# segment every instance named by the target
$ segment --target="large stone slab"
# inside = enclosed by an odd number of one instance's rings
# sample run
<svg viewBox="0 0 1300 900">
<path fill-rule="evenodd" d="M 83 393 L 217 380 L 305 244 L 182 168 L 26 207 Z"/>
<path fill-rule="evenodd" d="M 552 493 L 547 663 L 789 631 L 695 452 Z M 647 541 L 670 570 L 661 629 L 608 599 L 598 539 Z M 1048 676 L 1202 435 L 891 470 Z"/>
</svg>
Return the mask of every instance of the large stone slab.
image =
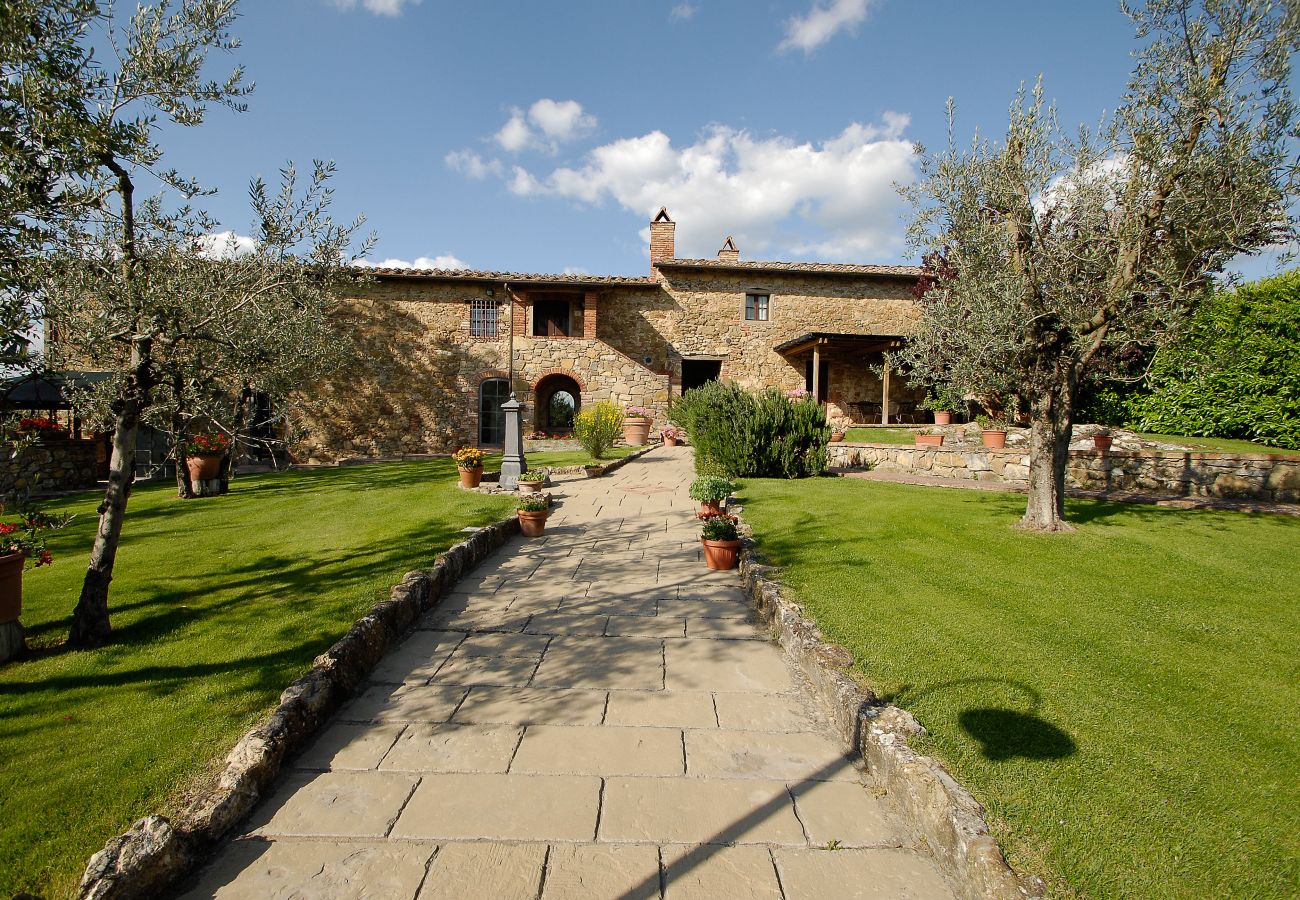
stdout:
<svg viewBox="0 0 1300 900">
<path fill-rule="evenodd" d="M 766 643 L 746 641 L 669 641 L 665 646 L 666 668 L 666 689 L 671 690 L 696 691 L 750 691 L 778 693 L 793 690 L 795 683 L 777 648 Z"/>
<path fill-rule="evenodd" d="M 408 726 L 384 759 L 381 769 L 387 771 L 430 772 L 506 772 L 523 730 L 518 726 L 495 725 L 460 725 L 416 723 Z"/>
<path fill-rule="evenodd" d="M 362 724 L 336 723 L 320 734 L 308 748 L 294 762 L 294 767 L 306 769 L 349 769 L 364 770 L 375 769 L 406 726 L 400 723 Z"/>
<path fill-rule="evenodd" d="M 682 733 L 675 729 L 632 727 L 606 727 L 593 728 L 537 725 L 528 727 L 509 770 L 513 773 L 616 775 L 683 775 Z"/>
<path fill-rule="evenodd" d="M 650 900 L 660 896 L 659 857 L 657 847 L 645 845 L 614 845 L 579 844 L 552 846 L 547 866 L 547 876 L 542 900 Z"/>
<path fill-rule="evenodd" d="M 341 710 L 338 717 L 345 721 L 384 721 L 389 722 L 446 721 L 466 694 L 467 688 L 458 686 L 405 684 L 400 686 L 382 685 L 371 687 Z"/>
<path fill-rule="evenodd" d="M 833 840 L 846 847 L 872 847 L 899 843 L 905 839 L 905 833 L 881 801 L 860 784 L 849 782 L 803 782 L 791 785 L 798 814 L 812 845 L 824 846 Z"/>
<path fill-rule="evenodd" d="M 607 635 L 614 636 L 635 636 L 661 638 L 682 638 L 685 633 L 686 619 L 679 617 L 663 616 L 613 615 L 608 618 Z"/>
<path fill-rule="evenodd" d="M 601 781 L 595 777 L 481 774 L 437 774 L 425 776 L 392 830 L 392 837 L 497 840 L 592 841 L 597 821 Z"/>
<path fill-rule="evenodd" d="M 435 847 L 428 843 L 276 841 L 242 840 L 229 844 L 201 874 L 197 886 L 182 895 L 182 900 L 365 900 L 413 897 L 424 877 L 426 864 Z"/>
<path fill-rule="evenodd" d="M 749 778 L 779 779 L 791 782 L 809 779 L 818 781 L 841 780 L 858 781 L 859 773 L 831 739 L 816 733 L 780 733 L 716 730 L 709 731 L 692 731 L 685 734 L 687 773 L 694 777 Z"/>
<path fill-rule="evenodd" d="M 782 897 L 770 851 L 765 847 L 744 845 L 732 847 L 713 845 L 694 846 L 666 846 L 662 848 L 665 900 L 776 900 Z"/>
<path fill-rule="evenodd" d="M 796 695 L 786 694 L 742 693 L 719 693 L 715 697 L 718 720 L 723 729 L 783 732 L 809 731 L 816 730 L 809 706 Z"/>
<path fill-rule="evenodd" d="M 644 691 L 614 691 L 610 693 L 605 719 L 605 725 L 624 726 L 644 726 L 690 728 L 715 728 L 717 724 L 712 694 L 704 692 Z"/>
<path fill-rule="evenodd" d="M 845 900 L 952 900 L 954 895 L 932 861 L 912 851 L 895 849 L 861 850 L 798 850 L 776 849 L 774 853 L 786 900 L 823 900 L 831 896 Z"/>
<path fill-rule="evenodd" d="M 478 842 L 474 843 L 450 843 L 442 845 L 430 866 L 418 900 L 464 900 L 471 897 L 492 898 L 496 900 L 536 900 L 541 885 L 547 850 L 546 844 L 510 844 Z"/>
<path fill-rule="evenodd" d="M 464 633 L 416 631 L 397 648 L 382 658 L 369 677 L 372 682 L 404 682 L 423 683 L 428 681 L 449 657 L 464 637 Z"/>
<path fill-rule="evenodd" d="M 784 783 L 753 780 L 723 780 L 647 778 L 609 778 L 606 782 L 599 837 L 603 841 L 620 841 L 698 844 L 764 843 L 794 845 L 805 845 L 803 831 L 795 815 L 792 801 Z"/>
<path fill-rule="evenodd" d="M 538 661 L 533 657 L 453 656 L 438 672 L 434 679 L 433 684 L 478 685 L 519 687 L 526 686 L 533 676 Z"/>
<path fill-rule="evenodd" d="M 385 837 L 418 780 L 418 776 L 375 772 L 327 772 L 319 774 L 300 773 L 286 778 L 274 795 L 254 813 L 247 832 L 264 836 L 310 836 Z"/>
<path fill-rule="evenodd" d="M 607 695 L 605 691 L 537 688 L 511 688 L 473 687 L 453 720 L 460 723 L 497 724 L 538 724 L 599 725 L 603 718 Z"/>
<path fill-rule="evenodd" d="M 534 686 L 632 689 L 637 690 L 657 690 L 663 688 L 663 669 L 662 642 L 654 639 L 610 637 L 602 638 L 566 638 L 553 638 L 533 680 Z"/>
</svg>

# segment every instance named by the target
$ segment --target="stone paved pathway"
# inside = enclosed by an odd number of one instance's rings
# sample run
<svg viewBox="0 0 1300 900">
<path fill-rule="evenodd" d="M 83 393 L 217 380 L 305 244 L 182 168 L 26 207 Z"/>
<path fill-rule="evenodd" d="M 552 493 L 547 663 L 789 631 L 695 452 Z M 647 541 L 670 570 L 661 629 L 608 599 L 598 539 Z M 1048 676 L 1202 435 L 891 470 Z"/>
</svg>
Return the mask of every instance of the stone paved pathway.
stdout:
<svg viewBox="0 0 1300 900">
<path fill-rule="evenodd" d="M 603 479 L 562 481 L 544 539 L 515 539 L 477 569 L 373 673 L 370 684 L 295 762 L 240 838 L 228 844 L 202 873 L 186 898 L 467 898 L 567 900 L 574 898 L 951 898 L 948 885 L 883 802 L 872 794 L 803 698 L 779 650 L 752 624 L 735 573 L 712 573 L 699 558 L 698 529 L 686 487 L 692 477 L 689 450 L 663 448 Z"/>
</svg>

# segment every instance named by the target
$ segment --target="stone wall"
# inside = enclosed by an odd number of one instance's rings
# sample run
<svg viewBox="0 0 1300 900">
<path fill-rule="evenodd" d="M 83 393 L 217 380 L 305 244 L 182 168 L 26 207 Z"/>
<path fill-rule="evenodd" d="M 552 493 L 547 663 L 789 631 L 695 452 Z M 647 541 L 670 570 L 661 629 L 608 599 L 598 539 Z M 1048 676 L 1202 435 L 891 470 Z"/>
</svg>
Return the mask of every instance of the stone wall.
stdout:
<svg viewBox="0 0 1300 900">
<path fill-rule="evenodd" d="M 98 457 L 98 445 L 96 441 L 42 436 L 36 444 L 23 450 L 16 459 L 5 453 L 0 455 L 0 498 L 7 500 L 26 494 L 34 494 L 91 488 L 97 484 L 99 468 Z"/>
<path fill-rule="evenodd" d="M 1092 450 L 1071 450 L 1066 475 L 1067 488 L 1098 491 L 1142 492 L 1169 496 L 1269 502 L 1300 502 L 1300 456 L 1198 452 L 1103 452 Z M 841 443 L 827 446 L 830 466 L 844 468 L 869 466 L 879 471 L 1027 485 L 1030 457 L 1025 449 L 992 450 L 980 447 L 962 446 L 923 449 L 889 444 Z"/>
</svg>

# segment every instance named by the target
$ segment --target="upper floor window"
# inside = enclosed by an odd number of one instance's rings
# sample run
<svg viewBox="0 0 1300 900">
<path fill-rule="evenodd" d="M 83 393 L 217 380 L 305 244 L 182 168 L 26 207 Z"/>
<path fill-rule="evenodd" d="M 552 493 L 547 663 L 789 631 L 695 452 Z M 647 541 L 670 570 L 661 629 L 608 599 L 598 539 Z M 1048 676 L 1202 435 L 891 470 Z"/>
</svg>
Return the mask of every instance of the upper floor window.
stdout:
<svg viewBox="0 0 1300 900">
<path fill-rule="evenodd" d="M 497 301 L 489 299 L 473 299 L 470 305 L 470 336 L 475 338 L 494 339 L 499 337 L 499 305 Z"/>
<path fill-rule="evenodd" d="M 745 320 L 750 321 L 767 321 L 769 317 L 769 307 L 770 295 L 766 293 L 751 293 L 745 294 Z"/>
</svg>

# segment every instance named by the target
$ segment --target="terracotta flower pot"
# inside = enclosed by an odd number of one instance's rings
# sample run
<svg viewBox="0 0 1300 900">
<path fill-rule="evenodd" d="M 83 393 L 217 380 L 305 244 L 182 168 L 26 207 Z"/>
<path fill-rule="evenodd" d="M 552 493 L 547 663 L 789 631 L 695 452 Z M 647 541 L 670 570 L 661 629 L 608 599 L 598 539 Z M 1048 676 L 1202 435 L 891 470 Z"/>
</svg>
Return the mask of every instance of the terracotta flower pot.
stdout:
<svg viewBox="0 0 1300 900">
<path fill-rule="evenodd" d="M 718 570 L 727 570 L 736 568 L 738 564 L 738 555 L 741 544 L 741 540 L 721 541 L 712 541 L 701 538 L 706 565 L 709 569 Z"/>
<path fill-rule="evenodd" d="M 0 556 L 0 623 L 15 621 L 20 618 L 22 607 L 22 581 L 25 555 L 19 552 Z"/>
<path fill-rule="evenodd" d="M 830 442 L 842 442 L 845 437 L 845 432 L 833 431 L 830 438 Z"/>
<path fill-rule="evenodd" d="M 949 411 L 934 411 L 934 423 L 937 425 L 951 425 L 952 413 Z"/>
<path fill-rule="evenodd" d="M 721 514 L 721 501 L 702 501 L 698 516 L 700 518 L 704 518 L 710 516 Z"/>
<path fill-rule="evenodd" d="M 521 494 L 534 494 L 542 492 L 544 482 L 536 481 L 524 481 L 522 480 L 518 482 L 518 489 Z"/>
<path fill-rule="evenodd" d="M 1095 434 L 1092 438 L 1095 450 L 1102 452 L 1109 451 L 1113 442 L 1113 437 L 1108 435 L 1104 435 Z"/>
<path fill-rule="evenodd" d="M 916 446 L 921 447 L 931 446 L 938 447 L 942 445 L 944 440 L 945 435 L 928 435 L 918 434 L 914 436 Z"/>
<path fill-rule="evenodd" d="M 527 537 L 538 537 L 544 533 L 545 524 L 549 514 L 549 510 L 533 511 L 517 510 L 518 517 L 522 534 Z"/>
<path fill-rule="evenodd" d="M 670 447 L 674 447 L 678 446 L 679 438 L 672 436 L 664 436 L 664 442 L 665 446 Z"/>
<path fill-rule="evenodd" d="M 467 488 L 476 488 L 480 485 L 483 473 L 482 467 L 468 468 L 458 467 L 459 478 L 461 486 Z"/>
<path fill-rule="evenodd" d="M 1000 449 L 1005 448 L 1006 442 L 1007 432 L 1003 430 L 984 430 L 982 433 L 982 440 L 983 446 L 993 449 Z"/>
<path fill-rule="evenodd" d="M 583 466 L 586 477 L 591 478 L 599 478 L 603 473 L 603 466 L 598 465 Z"/>
<path fill-rule="evenodd" d="M 626 418 L 623 425 L 624 439 L 628 445 L 642 445 L 647 444 L 652 423 L 650 419 L 642 418 Z"/>
<path fill-rule="evenodd" d="M 202 481 L 207 481 L 217 478 L 220 472 L 221 456 L 187 456 L 186 461 L 191 483 L 196 483 Z"/>
</svg>

